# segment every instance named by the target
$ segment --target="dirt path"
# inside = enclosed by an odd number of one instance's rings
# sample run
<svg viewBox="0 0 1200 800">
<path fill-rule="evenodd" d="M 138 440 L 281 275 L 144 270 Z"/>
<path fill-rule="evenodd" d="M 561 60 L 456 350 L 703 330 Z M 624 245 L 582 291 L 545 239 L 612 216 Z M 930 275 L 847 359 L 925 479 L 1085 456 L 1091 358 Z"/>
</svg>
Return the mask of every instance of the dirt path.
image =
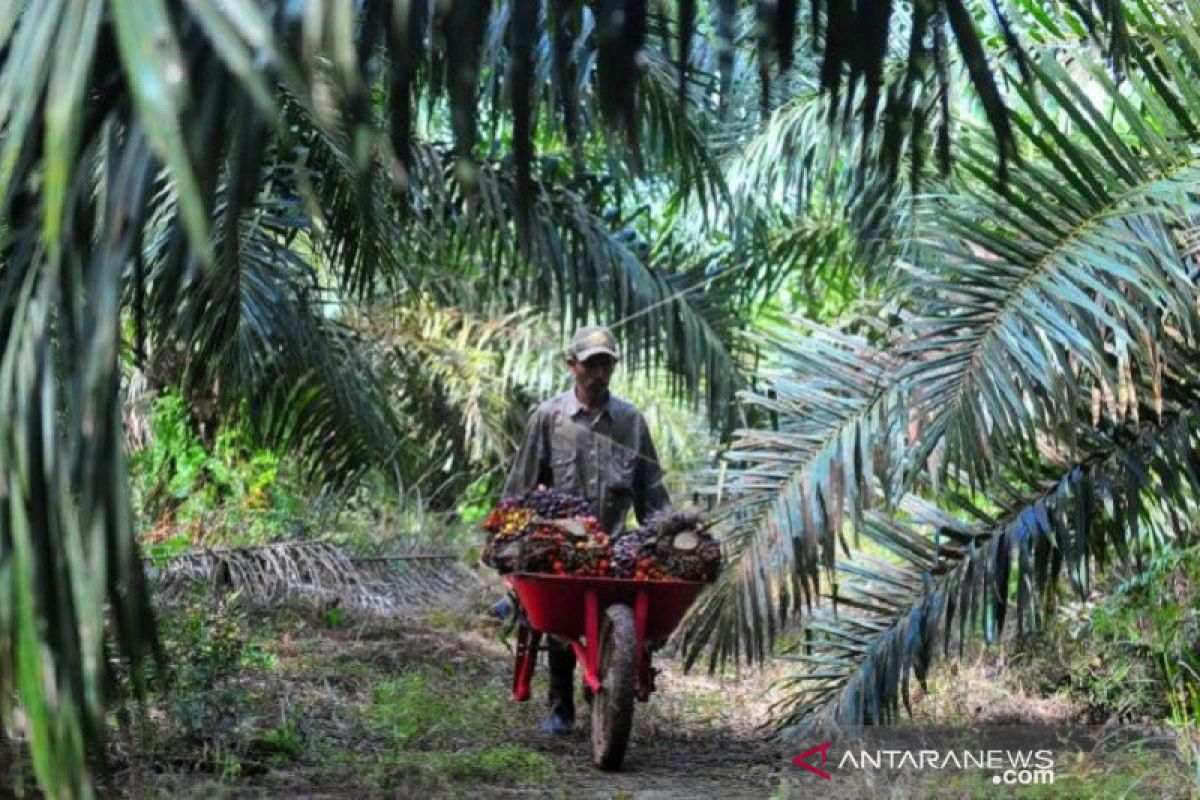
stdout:
<svg viewBox="0 0 1200 800">
<path fill-rule="evenodd" d="M 484 792 L 491 796 L 554 796 L 568 798 L 636 798 L 640 800 L 712 798 L 764 798 L 776 793 L 784 767 L 791 767 L 783 750 L 753 728 L 765 719 L 766 706 L 754 695 L 762 691 L 764 684 L 682 674 L 677 662 L 662 660 L 657 691 L 648 703 L 636 705 L 633 736 L 622 772 L 602 772 L 591 765 L 590 721 L 582 697 L 577 697 L 579 716 L 575 732 L 565 737 L 547 737 L 537 732 L 546 691 L 544 661 L 538 664 L 533 697 L 527 704 L 508 701 L 512 657 L 487 625 L 481 624 L 473 630 L 463 631 L 414 627 L 395 632 L 393 658 L 405 653 L 412 664 L 429 663 L 429 648 L 438 654 L 432 660 L 462 665 L 461 671 L 445 680 L 458 691 L 475 691 L 499 707 L 499 730 L 482 724 L 476 744 L 494 746 L 493 736 L 547 757 L 554 767 L 554 777 L 531 785 L 464 785 L 450 789 L 450 794 Z"/>
</svg>

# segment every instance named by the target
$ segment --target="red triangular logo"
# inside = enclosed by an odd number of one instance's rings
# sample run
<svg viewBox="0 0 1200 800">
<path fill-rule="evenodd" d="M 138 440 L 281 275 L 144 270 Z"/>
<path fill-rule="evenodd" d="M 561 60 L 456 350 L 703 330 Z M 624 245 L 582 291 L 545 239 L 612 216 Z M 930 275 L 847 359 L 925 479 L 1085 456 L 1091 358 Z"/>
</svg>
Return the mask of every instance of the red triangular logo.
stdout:
<svg viewBox="0 0 1200 800">
<path fill-rule="evenodd" d="M 824 766 L 827 760 L 827 752 L 832 743 L 831 741 L 814 747 L 796 756 L 791 759 L 792 763 L 797 766 L 807 770 L 827 780 L 831 779 L 831 774 L 812 765 L 807 763 L 807 759 L 814 754 L 819 752 L 821 757 L 820 765 Z"/>
</svg>

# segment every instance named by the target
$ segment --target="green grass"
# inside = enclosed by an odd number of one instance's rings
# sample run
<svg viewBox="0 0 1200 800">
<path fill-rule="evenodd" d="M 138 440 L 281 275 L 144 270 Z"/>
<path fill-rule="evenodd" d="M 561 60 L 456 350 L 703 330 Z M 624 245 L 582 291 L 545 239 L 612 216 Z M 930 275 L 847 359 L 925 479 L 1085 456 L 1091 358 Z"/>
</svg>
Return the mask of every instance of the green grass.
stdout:
<svg viewBox="0 0 1200 800">
<path fill-rule="evenodd" d="M 467 680 L 456 681 L 447 685 L 446 676 L 431 675 L 428 670 L 404 674 L 375 686 L 372 692 L 372 704 L 366 709 L 365 719 L 372 734 L 388 740 L 397 747 L 427 746 L 432 747 L 479 739 L 481 732 L 492 730 L 502 736 L 510 717 L 507 698 L 490 691 L 475 691 Z"/>
<path fill-rule="evenodd" d="M 443 786 L 449 782 L 476 784 L 518 784 L 541 783 L 552 780 L 556 773 L 554 764 L 547 756 L 520 745 L 509 744 L 492 747 L 458 750 L 401 750 L 381 756 L 365 764 L 361 753 L 348 750 L 337 750 L 330 756 L 333 762 L 354 765 L 358 768 L 365 768 L 377 787 L 385 790 L 392 781 L 408 783 L 414 782 Z"/>
<path fill-rule="evenodd" d="M 458 664 L 423 663 L 372 684 L 369 701 L 353 710 L 366 738 L 382 746 L 373 751 L 337 749 L 330 754 L 331 761 L 354 766 L 356 782 L 377 791 L 406 793 L 430 787 L 443 791 L 466 791 L 471 786 L 502 784 L 543 784 L 555 778 L 555 765 L 550 758 L 534 750 L 508 741 L 512 738 L 513 712 L 506 694 L 480 684 L 480 663 L 468 659 Z"/>
<path fill-rule="evenodd" d="M 298 759 L 305 753 L 305 743 L 295 725 L 290 722 L 280 727 L 267 729 L 260 732 L 258 741 L 262 748 L 271 752 L 269 759 L 273 764 L 284 764 Z"/>
</svg>

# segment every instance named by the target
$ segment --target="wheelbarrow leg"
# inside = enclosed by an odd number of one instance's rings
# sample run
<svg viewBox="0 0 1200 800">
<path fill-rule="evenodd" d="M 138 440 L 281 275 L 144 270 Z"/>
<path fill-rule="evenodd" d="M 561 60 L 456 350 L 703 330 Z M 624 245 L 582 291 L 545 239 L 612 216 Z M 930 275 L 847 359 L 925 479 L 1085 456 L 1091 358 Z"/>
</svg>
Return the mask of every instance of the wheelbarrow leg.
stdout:
<svg viewBox="0 0 1200 800">
<path fill-rule="evenodd" d="M 646 636 L 649 601 L 649 594 L 645 588 L 640 588 L 636 594 L 634 606 L 636 695 L 638 701 L 647 702 L 653 687 L 650 662 L 650 656 L 646 643 Z"/>
<path fill-rule="evenodd" d="M 601 680 L 599 674 L 600 648 L 599 644 L 600 634 L 600 610 L 598 593 L 595 588 L 590 587 L 585 590 L 584 599 L 585 625 L 584 623 L 586 646 L 575 639 L 571 643 L 583 668 L 583 683 L 594 693 L 601 691 Z"/>
<path fill-rule="evenodd" d="M 519 625 L 517 632 L 517 644 L 512 687 L 512 699 L 516 701 L 527 701 L 531 695 L 531 683 L 535 668 L 538 650 L 542 634 L 534 631 L 524 625 Z"/>
</svg>

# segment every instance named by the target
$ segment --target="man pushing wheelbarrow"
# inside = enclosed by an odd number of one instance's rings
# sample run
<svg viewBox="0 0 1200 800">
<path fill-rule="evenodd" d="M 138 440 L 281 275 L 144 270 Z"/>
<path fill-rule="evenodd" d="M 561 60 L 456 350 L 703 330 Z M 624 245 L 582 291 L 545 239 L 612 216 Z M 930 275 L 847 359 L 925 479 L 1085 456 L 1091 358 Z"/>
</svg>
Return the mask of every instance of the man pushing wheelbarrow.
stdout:
<svg viewBox="0 0 1200 800">
<path fill-rule="evenodd" d="M 640 525 L 645 523 L 652 513 L 670 504 L 656 452 L 645 418 L 631 403 L 610 394 L 608 387 L 618 360 L 617 341 L 608 328 L 593 326 L 578 329 L 566 353 L 566 363 L 575 381 L 570 389 L 540 404 L 529 419 L 523 442 L 506 482 L 504 498 L 517 497 L 539 485 L 552 487 L 588 500 L 590 512 L 613 540 L 621 535 L 631 506 Z M 547 734 L 565 734 L 575 726 L 574 673 L 577 658 L 572 648 L 552 638 L 549 645 L 549 715 L 541 725 Z M 498 613 L 507 612 L 502 600 Z"/>
<path fill-rule="evenodd" d="M 631 731 L 634 699 L 646 701 L 653 689 L 652 645 L 666 640 L 706 582 L 715 576 L 720 562 L 720 546 L 703 529 L 698 511 L 670 511 L 656 452 L 644 416 L 628 402 L 612 396 L 607 388 L 617 361 L 616 339 L 606 328 L 586 327 L 577 332 L 567 353 L 567 364 L 575 379 L 571 389 L 539 405 L 532 417 L 500 503 L 483 526 L 491 534 L 484 560 L 504 572 L 524 611 L 518 631 L 512 690 L 514 700 L 527 700 L 540 644 L 545 636 L 550 670 L 549 715 L 540 728 L 548 734 L 565 734 L 575 726 L 574 669 L 582 660 L 584 689 L 591 704 L 592 742 L 595 764 L 608 770 L 620 767 Z M 493 609 L 498 616 L 507 617 L 514 609 L 507 598 Z M 632 508 L 641 528 L 625 533 L 626 517 Z"/>
</svg>

